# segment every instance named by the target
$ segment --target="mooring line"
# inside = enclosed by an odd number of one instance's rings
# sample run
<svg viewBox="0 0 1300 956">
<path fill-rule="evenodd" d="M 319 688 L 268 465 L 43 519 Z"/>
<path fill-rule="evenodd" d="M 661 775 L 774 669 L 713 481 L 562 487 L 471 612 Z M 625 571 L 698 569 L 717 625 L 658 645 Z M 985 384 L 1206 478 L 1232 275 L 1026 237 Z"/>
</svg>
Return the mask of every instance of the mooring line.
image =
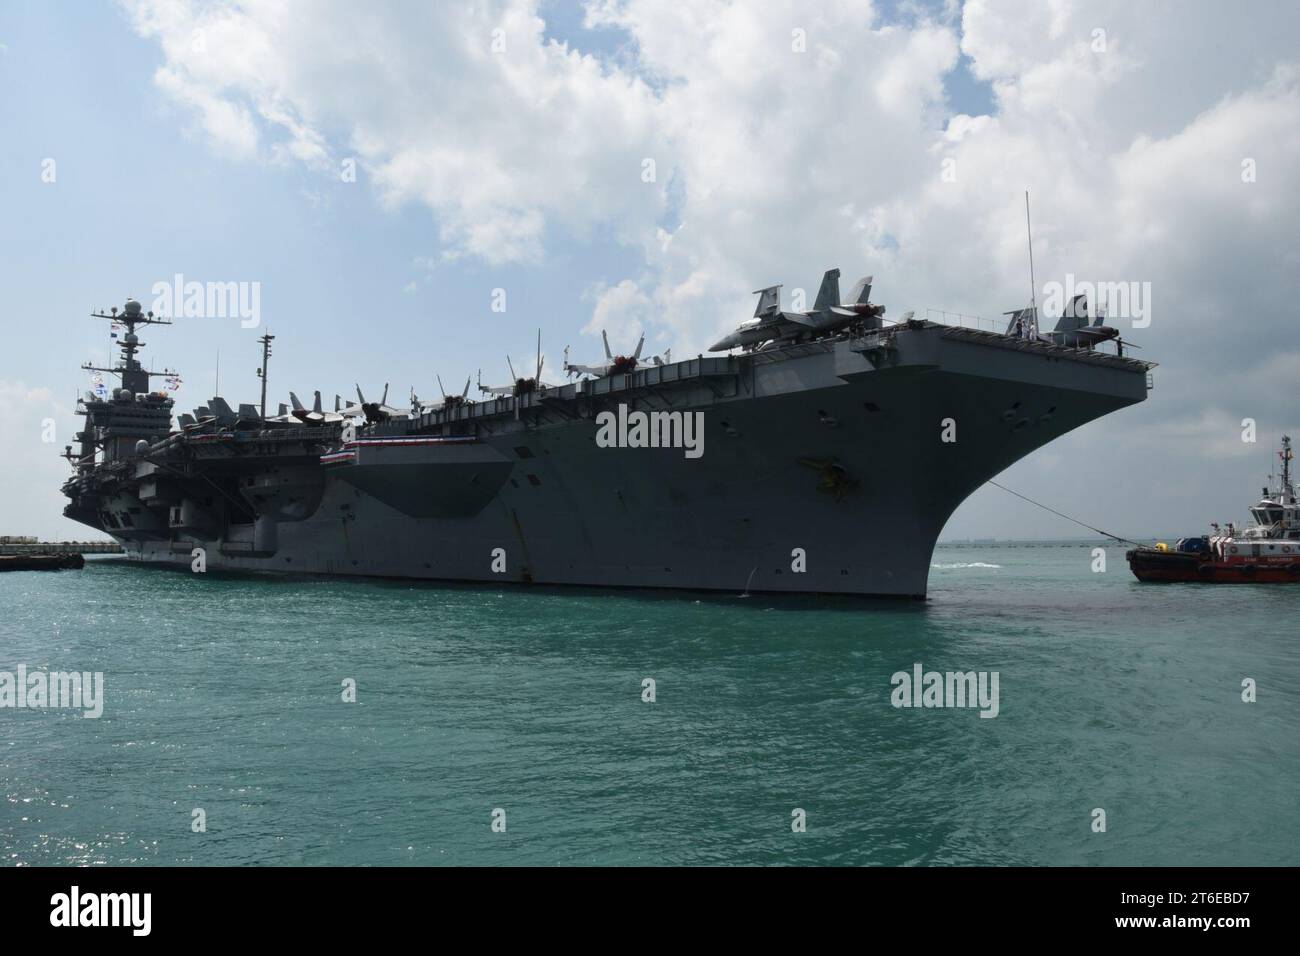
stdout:
<svg viewBox="0 0 1300 956">
<path fill-rule="evenodd" d="M 1140 543 L 1089 525 L 1085 523 L 1000 484 L 989 479 L 988 483 L 1034 505 L 1094 532 L 1122 543 L 1130 544 L 1141 547 Z"/>
</svg>

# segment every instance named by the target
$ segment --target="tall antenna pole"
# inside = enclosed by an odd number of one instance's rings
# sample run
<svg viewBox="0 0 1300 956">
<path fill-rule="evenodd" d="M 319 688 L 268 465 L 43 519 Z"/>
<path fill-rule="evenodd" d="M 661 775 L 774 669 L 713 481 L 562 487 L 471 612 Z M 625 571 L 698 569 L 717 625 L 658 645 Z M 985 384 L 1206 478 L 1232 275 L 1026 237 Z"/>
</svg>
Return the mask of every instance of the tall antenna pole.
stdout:
<svg viewBox="0 0 1300 956">
<path fill-rule="evenodd" d="M 216 352 L 216 363 L 214 381 L 214 397 L 215 397 L 220 395 L 219 380 L 220 354 L 218 349 Z"/>
<path fill-rule="evenodd" d="M 1282 461 L 1282 496 L 1288 496 L 1291 492 L 1290 462 L 1293 456 L 1291 448 L 1291 440 L 1289 436 L 1283 434 L 1282 439 L 1282 450 L 1280 454 Z"/>
<path fill-rule="evenodd" d="M 258 371 L 258 375 L 261 380 L 261 398 L 260 413 L 261 417 L 264 421 L 266 417 L 267 370 L 271 353 L 271 343 L 274 338 L 269 332 L 258 340 L 263 346 L 262 366 Z"/>
<path fill-rule="evenodd" d="M 1036 306 L 1036 283 L 1034 277 L 1034 272 L 1032 246 L 1032 232 L 1030 218 L 1029 190 L 1025 191 L 1027 231 L 1031 285 L 1031 331 L 1036 336 L 1038 329 L 1038 320 Z"/>
</svg>

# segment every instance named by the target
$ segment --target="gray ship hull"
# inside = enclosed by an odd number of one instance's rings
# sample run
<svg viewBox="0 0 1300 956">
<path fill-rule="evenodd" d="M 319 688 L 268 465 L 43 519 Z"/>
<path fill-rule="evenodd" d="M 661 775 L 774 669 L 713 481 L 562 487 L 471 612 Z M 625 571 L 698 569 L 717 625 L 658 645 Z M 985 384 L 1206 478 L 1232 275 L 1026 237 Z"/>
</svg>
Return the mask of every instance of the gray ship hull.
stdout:
<svg viewBox="0 0 1300 956">
<path fill-rule="evenodd" d="M 272 571 L 477 582 L 924 597 L 934 543 L 954 509 L 986 480 L 1063 433 L 1147 397 L 1148 363 L 917 321 L 874 333 L 743 356 L 695 360 L 420 417 L 388 431 L 388 437 L 463 435 L 468 446 L 342 451 L 332 463 L 294 458 L 290 496 L 257 498 L 256 519 L 235 521 L 208 494 L 206 519 L 181 514 L 182 499 L 197 492 L 187 466 L 169 465 L 161 480 L 172 488 L 147 495 L 130 532 L 109 527 L 131 560 L 191 565 L 194 548 L 203 548 L 207 570 Z M 689 458 L 682 448 L 600 447 L 595 415 L 621 405 L 631 410 L 703 412 L 703 455 Z M 161 473 L 144 460 L 120 484 L 113 507 L 130 507 L 140 486 Z M 256 474 L 264 488 L 283 466 L 238 455 L 222 474 Z M 189 452 L 172 450 L 149 456 L 157 464 Z M 141 515 L 168 514 L 169 522 L 140 522 Z"/>
</svg>

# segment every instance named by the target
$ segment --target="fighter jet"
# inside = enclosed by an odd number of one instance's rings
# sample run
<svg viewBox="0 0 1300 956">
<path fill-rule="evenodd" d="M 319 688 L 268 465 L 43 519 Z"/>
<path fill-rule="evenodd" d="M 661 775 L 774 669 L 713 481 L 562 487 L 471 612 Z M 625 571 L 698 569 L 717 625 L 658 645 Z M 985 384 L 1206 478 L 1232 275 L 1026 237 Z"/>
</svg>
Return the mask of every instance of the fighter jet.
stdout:
<svg viewBox="0 0 1300 956">
<path fill-rule="evenodd" d="M 1041 337 L 1058 345 L 1069 347 L 1092 348 L 1106 341 L 1117 339 L 1120 333 L 1118 329 L 1102 324 L 1105 317 L 1100 308 L 1090 325 L 1089 305 L 1084 294 L 1074 297 L 1063 313 L 1054 330 L 1047 333 L 1040 333 Z"/>
<path fill-rule="evenodd" d="M 220 425 L 228 426 L 237 424 L 239 416 L 221 396 L 214 396 L 208 403 L 209 414 L 214 417 Z"/>
<path fill-rule="evenodd" d="M 264 422 L 258 407 L 248 403 L 240 403 L 238 407 L 237 418 L 235 425 L 237 429 L 246 431 L 263 428 Z"/>
<path fill-rule="evenodd" d="M 870 275 L 858 280 L 851 291 L 849 303 L 841 303 L 839 289 L 840 269 L 831 269 L 825 273 L 812 310 L 804 312 L 784 312 L 780 306 L 781 284 L 755 291 L 760 298 L 752 320 L 708 348 L 710 352 L 725 351 L 738 347 L 747 352 L 782 342 L 798 342 L 822 336 L 856 324 L 861 324 L 869 328 L 881 326 L 885 307 L 870 304 L 869 299 L 873 279 Z"/>
<path fill-rule="evenodd" d="M 1081 294 L 1074 297 L 1066 308 L 1053 331 L 1036 333 L 1039 340 L 1066 347 L 1092 348 L 1103 342 L 1119 339 L 1119 330 L 1102 324 L 1105 317 L 1100 309 L 1090 325 L 1089 307 L 1085 295 Z M 1005 314 L 1011 317 L 1005 334 L 1019 338 L 1033 338 L 1035 326 L 1033 306 Z"/>
<path fill-rule="evenodd" d="M 356 390 L 359 401 L 359 406 L 349 401 L 341 413 L 346 416 L 353 416 L 359 411 L 365 418 L 368 423 L 378 423 L 387 421 L 391 419 L 406 417 L 404 412 L 386 404 L 389 387 L 386 382 L 380 402 L 367 402 L 358 384 L 356 384 Z"/>
<path fill-rule="evenodd" d="M 424 405 L 412 391 L 412 404 L 413 418 L 420 414 L 458 406 L 468 402 L 468 395 L 472 379 L 468 376 L 462 393 L 458 394 L 448 395 L 443 387 L 440 376 L 436 376 L 443 402 L 437 404 Z"/>
<path fill-rule="evenodd" d="M 519 395 L 534 391 L 538 388 L 546 389 L 554 387 L 543 382 L 541 378 L 544 360 L 540 347 L 541 343 L 541 333 L 539 329 L 538 339 L 535 376 L 531 379 L 518 376 L 515 372 L 511 359 L 507 355 L 507 363 L 511 374 L 512 384 L 501 386 L 484 386 L 481 381 L 481 368 L 479 372 L 478 387 L 482 394 L 496 396 Z"/>
<path fill-rule="evenodd" d="M 275 416 L 270 416 L 265 420 L 269 423 L 296 423 L 301 420 L 293 414 L 290 413 L 289 408 L 285 403 L 279 403 L 278 412 Z"/>
<path fill-rule="evenodd" d="M 498 397 L 507 396 L 515 396 L 533 391 L 539 388 L 545 389 L 556 387 L 541 381 L 541 362 L 537 367 L 537 375 L 533 378 L 526 378 L 518 376 L 515 372 L 511 360 L 507 358 L 508 365 L 514 384 L 499 386 L 491 386 L 483 385 L 481 381 L 481 369 L 476 383 L 482 394 Z"/>
<path fill-rule="evenodd" d="M 314 391 L 314 401 L 312 409 L 305 408 L 294 392 L 290 391 L 289 394 L 293 407 L 290 413 L 293 418 L 307 425 L 316 426 L 338 422 L 352 416 L 340 412 L 328 413 L 322 410 L 321 395 L 319 391 Z"/>
<path fill-rule="evenodd" d="M 216 417 L 205 413 L 206 409 L 203 407 L 195 409 L 195 415 L 185 415 L 181 416 L 181 424 L 182 430 L 187 432 L 202 431 L 208 426 L 217 422 Z M 182 419 L 189 419 L 188 423 Z"/>
<path fill-rule="evenodd" d="M 585 374 L 599 377 L 604 377 L 611 374 L 634 371 L 640 361 L 645 335 L 642 334 L 632 355 L 626 356 L 612 354 L 606 333 L 602 330 L 602 338 L 605 354 L 605 362 L 591 365 L 570 363 L 568 359 L 569 347 L 565 347 L 563 367 L 568 377 Z M 663 364 L 657 358 L 654 364 Z"/>
</svg>

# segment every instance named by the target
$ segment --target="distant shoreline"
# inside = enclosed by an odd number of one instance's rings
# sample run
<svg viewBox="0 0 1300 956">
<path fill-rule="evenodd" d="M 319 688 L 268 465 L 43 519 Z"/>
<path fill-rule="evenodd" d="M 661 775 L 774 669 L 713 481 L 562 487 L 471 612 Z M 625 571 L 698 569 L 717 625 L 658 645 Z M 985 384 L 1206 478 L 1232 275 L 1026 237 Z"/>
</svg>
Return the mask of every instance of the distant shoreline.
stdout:
<svg viewBox="0 0 1300 956">
<path fill-rule="evenodd" d="M 1059 547 L 1099 545 L 1124 546 L 1124 542 L 1118 542 L 1113 539 L 1098 536 L 1089 538 L 1004 539 L 951 539 L 938 541 L 935 547 L 967 547 L 1036 546 L 1050 546 Z M 1134 541 L 1174 541 L 1185 535 L 1172 535 L 1168 536 L 1137 536 Z"/>
</svg>

